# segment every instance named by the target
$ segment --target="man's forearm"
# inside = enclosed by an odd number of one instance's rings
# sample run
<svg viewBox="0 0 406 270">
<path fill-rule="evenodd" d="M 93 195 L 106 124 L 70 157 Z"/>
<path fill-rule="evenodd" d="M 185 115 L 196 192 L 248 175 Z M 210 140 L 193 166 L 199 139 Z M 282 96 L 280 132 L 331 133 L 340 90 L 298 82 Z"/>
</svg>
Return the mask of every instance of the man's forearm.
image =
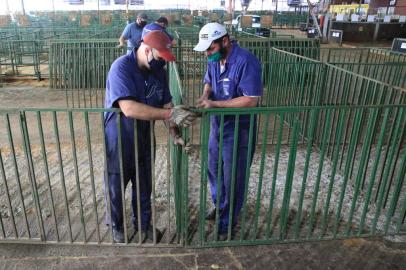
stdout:
<svg viewBox="0 0 406 270">
<path fill-rule="evenodd" d="M 243 97 L 239 97 L 228 100 L 211 101 L 212 107 L 216 108 L 232 108 L 251 107 L 256 107 L 258 103 L 258 98 L 256 97 L 251 97 L 241 96 Z"/>
<path fill-rule="evenodd" d="M 202 97 L 206 99 L 208 99 L 210 97 L 212 89 L 210 84 L 205 84 L 204 87 Z"/>
<path fill-rule="evenodd" d="M 166 120 L 170 118 L 171 113 L 171 109 L 165 109 L 155 108 L 151 106 L 145 104 L 130 100 L 122 100 L 118 102 L 120 108 L 126 117 L 142 120 Z"/>
<path fill-rule="evenodd" d="M 125 46 L 125 40 L 123 36 L 120 36 L 119 40 L 119 44 L 123 46 L 124 44 Z"/>
</svg>

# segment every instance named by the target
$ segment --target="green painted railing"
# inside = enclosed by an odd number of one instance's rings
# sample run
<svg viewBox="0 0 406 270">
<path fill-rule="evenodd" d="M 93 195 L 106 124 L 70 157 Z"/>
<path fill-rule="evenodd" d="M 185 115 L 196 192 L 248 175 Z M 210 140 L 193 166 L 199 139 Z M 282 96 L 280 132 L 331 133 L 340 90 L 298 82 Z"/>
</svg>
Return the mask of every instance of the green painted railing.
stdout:
<svg viewBox="0 0 406 270">
<path fill-rule="evenodd" d="M 107 75 L 111 65 L 115 59 L 124 54 L 124 49 L 120 48 L 116 48 L 117 40 L 103 40 L 73 41 L 69 42 L 63 41 L 51 43 L 49 64 L 50 74 L 50 88 L 65 89 L 66 95 L 67 107 L 102 107 L 104 103 L 104 95 Z"/>
<path fill-rule="evenodd" d="M 189 161 L 189 198 L 184 207 L 196 204 L 196 196 L 200 196 L 198 209 L 192 208 L 186 216 L 193 216 L 185 226 L 194 228 L 182 231 L 191 246 L 235 245 L 269 243 L 279 241 L 296 241 L 393 234 L 404 231 L 406 199 L 400 195 L 404 193 L 404 175 L 406 136 L 405 114 L 406 94 L 403 90 L 335 66 L 273 48 L 269 50 L 269 83 L 261 104 L 268 107 L 246 110 L 208 110 L 202 119 L 190 130 L 201 135 L 192 137 L 201 148 L 200 154 L 193 154 Z M 237 235 L 232 240 L 230 227 L 228 243 L 218 242 L 216 237 L 217 223 L 208 223 L 204 218 L 209 202 L 207 192 L 207 150 L 210 116 L 215 115 L 221 118 L 244 114 L 250 114 L 252 119 L 258 118 L 260 124 L 257 128 L 252 124 L 251 139 L 256 129 L 258 145 L 252 171 L 247 177 L 251 185 L 246 193 L 250 194 L 249 201 L 245 201 L 243 211 L 240 217 Z M 201 179 L 200 194 L 195 194 L 193 183 L 200 174 Z M 183 86 L 181 96 L 186 103 L 191 100 Z M 297 159 L 299 145 L 301 150 L 300 159 Z M 181 84 L 187 86 L 180 75 Z M 268 175 L 264 174 L 264 168 L 268 168 Z M 264 205 L 270 207 L 264 211 Z"/>
<path fill-rule="evenodd" d="M 50 28 L 36 27 L 26 27 L 24 28 L 11 27 L 7 28 L 0 28 L 0 74 L 8 77 L 23 76 L 34 76 L 39 80 L 50 76 L 48 65 L 50 46 L 53 41 L 61 40 L 62 43 L 73 39 L 84 39 L 88 40 L 104 38 L 114 38 L 116 44 L 122 29 L 117 27 L 99 27 L 89 28 L 67 27 L 60 28 L 54 27 Z"/>
<path fill-rule="evenodd" d="M 269 83 L 268 89 L 262 103 L 263 106 L 280 106 L 337 105 L 369 105 L 392 104 L 406 104 L 406 91 L 401 89 L 368 77 L 362 76 L 335 65 L 325 63 L 278 49 L 274 48 L 270 50 L 270 53 L 268 78 L 263 79 Z"/>
<path fill-rule="evenodd" d="M 14 77 L 21 76 L 35 76 L 39 81 L 43 75 L 47 75 L 46 67 L 47 69 L 45 54 L 44 43 L 43 41 L 29 40 L 2 40 L 0 43 L 0 74 L 4 76 L 10 76 Z"/>
<path fill-rule="evenodd" d="M 111 228 L 104 224 L 110 200 L 108 193 L 104 192 L 106 145 L 104 133 L 104 113 L 110 110 L 100 109 L 11 109 L 9 110 L 0 110 L 0 199 L 1 204 L 0 227 L 0 242 L 37 242 L 87 244 L 112 244 Z M 154 240 L 142 244 L 141 235 L 135 233 L 130 221 L 131 205 L 130 207 L 131 187 L 122 192 L 124 198 L 123 202 L 126 243 L 138 245 L 178 245 L 180 240 L 179 235 L 182 224 L 176 215 L 183 215 L 179 210 L 182 185 L 172 182 L 179 179 L 171 176 L 172 172 L 176 173 L 179 148 L 169 144 L 162 122 L 157 122 L 154 130 L 144 136 L 155 137 L 154 132 L 159 132 L 156 147 L 151 149 L 154 156 L 150 162 L 153 169 L 152 184 L 152 226 L 164 232 L 164 239 L 157 239 L 154 235 Z M 123 144 L 119 135 L 120 169 L 123 173 Z M 138 173 L 138 158 L 136 154 L 134 167 Z M 122 135 L 121 123 L 117 120 L 117 128 Z M 134 150 L 137 154 L 139 145 L 135 143 Z M 169 153 L 173 155 L 174 163 L 170 162 Z M 136 214 L 141 221 L 139 208 Z M 139 185 L 135 188 L 139 195 Z M 134 120 L 135 127 L 140 123 Z M 139 183 L 139 175 L 135 183 Z M 138 195 L 138 205 L 140 205 L 140 200 Z M 137 129 L 133 128 L 136 135 Z"/>
<path fill-rule="evenodd" d="M 301 241 L 361 237 L 405 233 L 406 197 L 405 173 L 406 161 L 406 105 L 390 105 L 386 106 L 369 106 L 287 107 L 240 109 L 217 109 L 203 110 L 202 127 L 200 151 L 189 157 L 189 197 L 183 208 L 188 209 L 190 218 L 188 226 L 192 228 L 186 232 L 185 238 L 190 246 L 212 246 L 258 244 L 267 244 L 275 242 Z M 238 224 L 234 231 L 228 226 L 228 240 L 218 242 L 216 234 L 219 224 L 218 218 L 213 222 L 205 220 L 205 215 L 211 204 L 207 180 L 209 124 L 210 117 L 217 116 L 223 125 L 225 118 L 234 117 L 238 119 L 246 114 L 251 120 L 249 132 L 249 141 L 254 141 L 255 117 L 259 120 L 257 143 L 256 147 L 248 147 L 248 156 L 254 152 L 253 161 L 245 177 L 244 204 L 238 219 Z M 236 172 L 240 169 L 236 163 L 236 154 L 233 155 L 231 190 L 235 190 Z M 238 141 L 239 126 L 237 120 L 234 129 L 234 141 Z M 308 129 L 304 135 L 299 128 L 304 122 Z M 195 187 L 198 176 L 201 180 L 198 191 Z M 220 160 L 223 143 L 220 138 L 219 149 Z M 230 202 L 236 201 L 235 195 L 231 192 Z M 232 153 L 237 153 L 237 144 L 234 143 Z M 322 134 L 316 143 L 316 133 Z M 220 124 L 220 135 L 225 127 Z M 303 121 L 302 115 L 310 116 Z M 285 119 L 292 119 L 288 125 Z M 219 165 L 220 172 L 223 165 Z M 223 178 L 219 174 L 217 179 Z M 198 208 L 194 207 L 198 201 Z"/>
<path fill-rule="evenodd" d="M 355 73 L 395 86 L 403 88 L 406 88 L 406 55 L 401 53 L 391 51 L 387 49 L 375 48 L 317 48 L 293 47 L 291 48 L 284 48 L 283 50 L 306 56 L 318 60 L 322 62 L 331 64 Z"/>
</svg>

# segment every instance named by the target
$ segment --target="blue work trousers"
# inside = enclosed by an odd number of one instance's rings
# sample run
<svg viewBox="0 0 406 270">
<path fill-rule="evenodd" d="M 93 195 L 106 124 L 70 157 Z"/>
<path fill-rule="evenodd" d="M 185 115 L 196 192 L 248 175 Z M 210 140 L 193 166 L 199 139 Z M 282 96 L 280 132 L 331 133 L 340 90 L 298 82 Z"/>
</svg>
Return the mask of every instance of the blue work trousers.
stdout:
<svg viewBox="0 0 406 270">
<path fill-rule="evenodd" d="M 141 228 L 143 231 L 147 231 L 151 218 L 151 202 L 152 180 L 151 160 L 150 157 L 139 162 L 139 182 L 140 186 L 139 188 L 140 196 L 139 200 L 141 213 Z M 108 184 L 110 193 L 111 209 L 111 222 L 113 229 L 119 230 L 123 230 L 123 209 L 120 173 L 108 173 L 108 178 L 109 182 Z M 138 221 L 137 208 L 138 204 L 137 195 L 136 175 L 134 170 L 130 175 L 126 169 L 124 175 L 124 191 L 130 180 L 132 184 L 131 189 L 132 222 L 135 229 L 138 229 Z M 105 216 L 110 217 L 109 213 Z"/>
<path fill-rule="evenodd" d="M 226 233 L 229 225 L 229 217 L 231 202 L 232 170 L 235 122 L 236 121 L 225 118 L 223 134 L 223 144 L 221 166 L 221 172 L 218 171 L 219 165 L 219 138 L 220 130 L 218 117 L 212 117 L 209 141 L 208 172 L 208 176 L 213 204 L 217 207 L 217 185 L 219 184 L 220 195 L 219 199 L 219 210 L 220 216 L 219 233 Z M 251 153 L 248 153 L 249 135 L 249 121 L 240 121 L 238 133 L 238 143 L 236 156 L 235 173 L 233 220 L 233 228 L 237 222 L 238 215 L 243 205 L 245 185 L 247 184 L 246 173 L 252 162 L 253 154 L 255 149 L 256 135 L 256 121 L 254 121 L 252 137 L 252 142 Z M 247 160 L 249 161 L 247 166 Z"/>
</svg>

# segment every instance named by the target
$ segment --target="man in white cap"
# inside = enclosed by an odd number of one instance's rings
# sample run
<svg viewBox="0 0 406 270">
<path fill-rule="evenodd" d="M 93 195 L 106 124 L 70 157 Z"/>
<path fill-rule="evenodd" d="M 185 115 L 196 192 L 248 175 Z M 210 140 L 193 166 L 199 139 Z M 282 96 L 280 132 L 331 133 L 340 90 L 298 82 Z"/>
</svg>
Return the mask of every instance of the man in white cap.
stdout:
<svg viewBox="0 0 406 270">
<path fill-rule="evenodd" d="M 261 67 L 257 58 L 250 52 L 238 46 L 236 42 L 231 40 L 224 26 L 218 23 L 208 23 L 199 31 L 199 43 L 195 46 L 194 50 L 207 53 L 208 65 L 204 80 L 204 90 L 196 105 L 200 108 L 227 108 L 256 107 L 263 92 L 261 77 Z M 214 208 L 206 215 L 206 220 L 215 220 L 217 212 L 219 215 L 219 240 L 226 240 L 228 228 L 231 225 L 233 235 L 238 216 L 244 202 L 244 191 L 247 185 L 246 172 L 249 168 L 246 163 L 251 164 L 254 150 L 256 134 L 256 117 L 252 124 L 252 152 L 248 153 L 250 122 L 250 115 L 240 115 L 238 131 L 235 130 L 235 116 L 224 116 L 222 160 L 218 160 L 219 154 L 219 144 L 220 116 L 212 116 L 211 121 L 209 142 L 208 175 Z M 238 140 L 236 165 L 234 194 L 231 195 L 233 154 L 234 132 L 238 132 Z M 217 184 L 221 185 L 219 199 L 217 202 Z M 220 172 L 217 168 L 220 161 L 222 165 Z M 233 213 L 229 221 L 229 214 L 232 207 Z"/>
</svg>

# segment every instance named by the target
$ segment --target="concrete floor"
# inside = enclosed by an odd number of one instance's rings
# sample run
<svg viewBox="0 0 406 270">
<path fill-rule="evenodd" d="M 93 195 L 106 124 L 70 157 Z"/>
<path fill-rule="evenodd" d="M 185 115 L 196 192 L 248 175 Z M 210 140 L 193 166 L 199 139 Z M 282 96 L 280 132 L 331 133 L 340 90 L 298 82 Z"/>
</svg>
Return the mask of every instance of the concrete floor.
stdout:
<svg viewBox="0 0 406 270">
<path fill-rule="evenodd" d="M 32 244 L 23 245 L 11 244 L 0 244 L 0 269 L 113 269 L 117 270 L 126 269 L 267 269 L 354 269 L 377 269 L 381 270 L 388 269 L 406 269 L 406 242 L 395 243 L 380 239 L 350 239 L 344 240 L 288 244 L 279 244 L 262 246 L 203 249 L 168 248 L 156 248 L 77 246 L 36 245 Z"/>
</svg>

